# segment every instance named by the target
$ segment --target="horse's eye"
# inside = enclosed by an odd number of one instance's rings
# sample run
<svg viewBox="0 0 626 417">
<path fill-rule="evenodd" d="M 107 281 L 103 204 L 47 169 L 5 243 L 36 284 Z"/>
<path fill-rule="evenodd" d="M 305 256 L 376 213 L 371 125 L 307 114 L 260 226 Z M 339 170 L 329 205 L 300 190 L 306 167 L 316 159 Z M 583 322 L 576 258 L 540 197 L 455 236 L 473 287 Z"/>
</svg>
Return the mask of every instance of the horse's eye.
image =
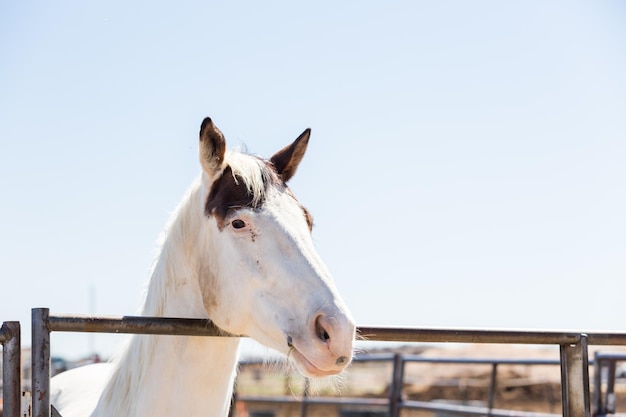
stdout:
<svg viewBox="0 0 626 417">
<path fill-rule="evenodd" d="M 240 229 L 245 227 L 246 225 L 246 224 L 243 220 L 239 219 L 236 219 L 232 221 L 231 224 L 235 229 Z"/>
</svg>

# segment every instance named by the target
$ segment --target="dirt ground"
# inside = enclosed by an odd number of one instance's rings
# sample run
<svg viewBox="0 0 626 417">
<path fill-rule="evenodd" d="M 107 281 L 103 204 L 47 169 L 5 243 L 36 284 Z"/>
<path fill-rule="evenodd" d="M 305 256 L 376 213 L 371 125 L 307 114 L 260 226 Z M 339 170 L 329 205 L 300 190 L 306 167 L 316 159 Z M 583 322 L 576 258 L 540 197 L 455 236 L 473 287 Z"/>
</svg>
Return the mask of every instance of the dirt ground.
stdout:
<svg viewBox="0 0 626 417">
<path fill-rule="evenodd" d="M 326 405 L 307 405 L 304 411 L 302 404 L 295 402 L 303 396 L 305 381 L 293 372 L 287 372 L 280 366 L 247 365 L 242 367 L 238 380 L 237 392 L 241 395 L 278 395 L 294 402 L 290 404 L 252 403 L 237 403 L 233 416 L 240 417 L 344 417 L 382 417 L 388 414 L 388 406 Z M 488 403 L 492 364 L 420 363 L 405 364 L 402 397 L 404 401 L 431 401 L 457 405 L 461 404 L 486 407 Z M 556 414 L 561 414 L 560 368 L 558 364 L 518 365 L 499 364 L 493 399 L 493 408 Z M 351 397 L 385 399 L 389 396 L 392 368 L 391 362 L 354 362 L 340 379 L 312 383 L 309 389 L 310 397 L 327 397 L 340 398 Z M 417 354 L 425 358 L 538 359 L 559 360 L 559 352 L 557 347 L 541 347 L 490 345 L 446 345 L 442 347 L 402 347 L 384 350 L 385 353 Z M 616 387 L 616 408 L 618 412 L 626 410 L 626 384 L 618 380 Z M 429 411 L 403 410 L 401 415 L 407 417 L 445 417 L 445 413 L 434 413 Z M 593 370 L 590 366 L 590 376 L 593 381 Z M 590 360 L 595 351 L 590 349 Z"/>
</svg>

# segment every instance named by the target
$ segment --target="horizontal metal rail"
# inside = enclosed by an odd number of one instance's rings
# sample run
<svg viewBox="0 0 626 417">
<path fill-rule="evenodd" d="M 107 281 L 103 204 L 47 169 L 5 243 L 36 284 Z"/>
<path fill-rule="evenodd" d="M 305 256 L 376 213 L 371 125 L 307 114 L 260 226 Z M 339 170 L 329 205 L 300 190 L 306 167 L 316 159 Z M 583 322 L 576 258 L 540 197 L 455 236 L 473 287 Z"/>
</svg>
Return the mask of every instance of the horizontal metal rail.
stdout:
<svg viewBox="0 0 626 417">
<path fill-rule="evenodd" d="M 626 345 L 626 332 L 578 332 L 569 330 L 561 331 L 523 330 L 475 329 L 460 329 L 408 327 L 393 327 L 363 326 L 358 328 L 358 334 L 362 340 L 367 341 L 412 342 L 435 343 L 478 343 L 511 344 L 556 345 L 577 344 L 581 339 L 582 335 L 586 335 L 588 345 Z"/>
<path fill-rule="evenodd" d="M 402 403 L 401 408 L 435 412 L 439 413 L 452 414 L 466 416 L 479 416 L 502 417 L 556 417 L 560 415 L 554 414 L 533 412 L 497 409 L 484 407 L 462 405 L 448 404 L 442 402 L 432 403 L 434 402 L 414 401 L 409 400 Z"/>
<path fill-rule="evenodd" d="M 582 333 L 574 331 L 514 330 L 486 329 L 461 329 L 405 327 L 360 326 L 357 330 L 360 340 L 367 341 L 441 343 L 479 343 L 553 345 L 576 344 L 581 340 L 581 334 L 586 334 L 588 345 L 626 345 L 626 332 L 590 332 Z M 131 333 L 170 335 L 218 336 L 237 337 L 246 337 L 243 335 L 233 335 L 218 328 L 211 320 L 205 319 L 132 316 L 99 316 L 56 314 L 48 318 L 48 331 L 116 333 Z"/>
<path fill-rule="evenodd" d="M 20 323 L 16 321 L 3 322 L 0 328 L 0 343 L 3 347 L 3 370 L 2 374 L 3 382 L 2 390 L 3 410 L 3 416 L 8 417 L 19 417 L 21 404 L 21 364 Z"/>
<path fill-rule="evenodd" d="M 563 399 L 563 417 L 590 417 L 589 404 L 589 387 L 587 345 L 626 345 L 626 332 L 586 333 L 571 331 L 456 329 L 438 329 L 411 327 L 394 327 L 362 326 L 358 329 L 359 338 L 368 341 L 412 342 L 429 343 L 476 343 L 558 345 L 561 349 L 561 359 Z M 160 335 L 233 336 L 222 331 L 209 320 L 204 319 L 121 316 L 98 317 L 74 315 L 49 315 L 48 308 L 33 309 L 32 341 L 33 415 L 37 417 L 50 417 L 49 389 L 50 331 L 77 332 L 134 333 Z"/>
<path fill-rule="evenodd" d="M 621 361 L 626 361 L 626 353 L 610 352 L 596 352 L 595 355 L 595 359 L 597 360 L 608 361 L 612 361 L 616 362 Z"/>
<path fill-rule="evenodd" d="M 162 335 L 209 336 L 218 336 L 237 337 L 217 327 L 211 320 L 205 319 L 126 316 L 102 316 L 68 315 L 57 314 L 48 317 L 48 331 L 107 333 L 143 334 Z"/>
<path fill-rule="evenodd" d="M 471 343 L 536 344 L 564 344 L 577 343 L 580 339 L 580 334 L 575 332 L 559 332 L 528 330 L 515 330 L 517 331 L 490 329 L 449 329 L 441 328 L 437 329 L 414 327 L 383 327 L 371 326 L 369 327 L 359 327 L 358 335 L 364 340 L 371 341 L 450 343 Z"/>
<path fill-rule="evenodd" d="M 394 342 L 447 343 L 476 343 L 554 345 L 576 344 L 580 341 L 581 333 L 573 331 L 519 330 L 479 329 L 437 329 L 417 327 L 401 327 L 361 326 L 356 331 L 361 341 Z M 132 333 L 189 336 L 211 336 L 246 337 L 243 335 L 233 335 L 222 330 L 210 320 L 204 319 L 135 316 L 96 316 L 61 314 L 48 317 L 48 327 L 50 331 L 65 332 L 110 333 Z M 626 345 L 626 332 L 592 333 L 585 333 L 588 345 Z"/>
<path fill-rule="evenodd" d="M 298 398 L 294 396 L 281 395 L 273 396 L 236 395 L 236 401 L 250 402 L 272 404 L 300 404 L 305 403 L 311 405 L 331 405 L 354 406 L 372 406 L 389 407 L 389 400 L 386 398 L 373 398 L 345 397 L 308 397 Z"/>
<path fill-rule="evenodd" d="M 469 364 L 500 365 L 559 365 L 560 361 L 557 359 L 505 359 L 507 358 L 500 359 L 478 358 L 432 358 L 413 355 L 403 355 L 404 362 L 434 363 L 453 364 Z"/>
</svg>

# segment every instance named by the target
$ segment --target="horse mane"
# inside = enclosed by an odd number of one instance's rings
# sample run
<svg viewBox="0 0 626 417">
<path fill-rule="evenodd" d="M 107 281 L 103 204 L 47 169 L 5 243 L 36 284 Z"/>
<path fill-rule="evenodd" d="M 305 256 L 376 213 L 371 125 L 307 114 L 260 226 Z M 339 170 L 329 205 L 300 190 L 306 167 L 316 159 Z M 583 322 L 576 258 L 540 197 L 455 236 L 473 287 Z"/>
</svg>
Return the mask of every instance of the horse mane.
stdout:
<svg viewBox="0 0 626 417">
<path fill-rule="evenodd" d="M 206 220 L 204 206 L 210 190 L 207 183 L 205 174 L 201 173 L 192 184 L 171 216 L 158 241 L 160 247 L 150 272 L 150 277 L 144 295 L 144 300 L 140 315 L 149 316 L 158 316 L 171 315 L 171 307 L 167 309 L 168 296 L 172 291 L 172 287 L 186 286 L 190 288 L 198 288 L 197 271 L 198 261 L 193 258 L 198 249 L 194 247 L 201 244 L 198 236 L 204 228 L 202 223 Z M 167 336 L 133 335 L 112 359 L 114 367 L 110 381 L 105 388 L 100 401 L 115 409 L 109 409 L 116 415 L 133 414 L 135 398 L 134 389 L 145 383 L 145 370 L 154 359 L 157 347 L 175 343 Z M 236 182 L 242 181 L 251 196 L 254 205 L 260 204 L 265 198 L 270 184 L 280 183 L 277 174 L 266 160 L 240 151 L 227 151 L 223 168 L 229 167 Z M 207 316 L 198 290 L 189 292 L 190 299 L 185 300 L 185 307 L 188 317 L 203 318 Z M 128 372 L 132 368 L 136 372 Z"/>
</svg>

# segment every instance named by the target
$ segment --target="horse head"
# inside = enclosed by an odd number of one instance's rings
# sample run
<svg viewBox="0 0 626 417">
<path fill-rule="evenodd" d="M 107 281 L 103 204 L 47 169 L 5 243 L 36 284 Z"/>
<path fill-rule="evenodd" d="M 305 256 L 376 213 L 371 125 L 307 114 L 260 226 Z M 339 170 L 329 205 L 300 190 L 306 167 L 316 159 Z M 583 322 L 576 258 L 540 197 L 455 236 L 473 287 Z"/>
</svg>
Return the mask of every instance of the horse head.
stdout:
<svg viewBox="0 0 626 417">
<path fill-rule="evenodd" d="M 254 156 L 227 150 L 224 135 L 207 117 L 200 128 L 200 160 L 202 167 L 202 186 L 206 191 L 203 211 L 205 218 L 199 244 L 206 255 L 199 260 L 200 285 L 204 307 L 208 316 L 221 328 L 230 333 L 246 335 L 269 347 L 286 354 L 304 375 L 316 377 L 337 374 L 351 362 L 356 325 L 337 291 L 330 273 L 314 248 L 311 234 L 313 223 L 311 215 L 298 201 L 287 184 L 295 173 L 308 145 L 310 130 L 305 130 L 294 142 L 280 150 L 267 160 Z"/>
</svg>

